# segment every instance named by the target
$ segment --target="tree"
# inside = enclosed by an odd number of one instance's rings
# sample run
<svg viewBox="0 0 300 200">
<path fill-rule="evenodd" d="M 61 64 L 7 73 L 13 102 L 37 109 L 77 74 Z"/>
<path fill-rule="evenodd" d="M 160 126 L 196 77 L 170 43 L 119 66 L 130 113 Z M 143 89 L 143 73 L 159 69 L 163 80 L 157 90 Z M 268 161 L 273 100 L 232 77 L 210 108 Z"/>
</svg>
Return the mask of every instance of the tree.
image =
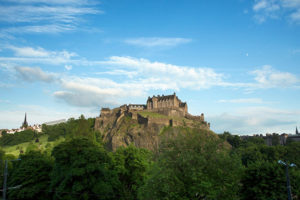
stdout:
<svg viewBox="0 0 300 200">
<path fill-rule="evenodd" d="M 1 133 L 2 137 L 3 136 L 7 135 L 7 131 L 5 130 L 4 129 Z"/>
<path fill-rule="evenodd" d="M 93 130 L 95 119 L 96 118 L 90 118 L 86 119 L 82 114 L 78 119 L 71 118 L 65 123 L 61 123 L 53 125 L 47 125 L 43 124 L 42 127 L 42 131 L 49 136 L 47 141 L 52 141 L 56 140 L 60 137 L 64 137 L 68 139 L 70 139 L 78 137 L 84 137 L 88 138 L 92 140 L 95 140 L 95 133 Z"/>
<path fill-rule="evenodd" d="M 55 159 L 54 169 L 52 175 L 52 181 L 51 186 L 52 190 L 55 194 L 53 199 L 85 199 L 83 200 L 92 199 L 115 199 L 119 196 L 117 190 L 120 185 L 116 172 L 112 168 L 112 160 L 108 153 L 104 149 L 103 147 L 97 145 L 85 138 L 77 138 L 66 142 L 61 143 L 53 149 L 52 154 Z"/>
<path fill-rule="evenodd" d="M 253 136 L 248 138 L 244 140 L 243 141 L 242 146 L 245 147 L 256 145 L 265 145 L 265 140 L 261 137 L 257 136 Z"/>
<path fill-rule="evenodd" d="M 148 150 L 144 149 L 139 149 L 132 145 L 127 146 L 129 147 L 122 147 L 118 148 L 114 155 L 114 162 L 115 162 L 114 166 L 118 174 L 119 179 L 122 185 L 122 190 L 121 190 L 123 199 L 137 199 L 137 192 L 140 187 L 144 184 L 146 173 L 151 164 L 150 157 L 151 159 L 151 154 Z"/>
<path fill-rule="evenodd" d="M 282 160 L 284 159 L 286 152 L 286 148 L 283 146 L 268 146 L 264 144 L 253 144 L 249 145 L 244 145 L 247 147 L 241 147 L 236 151 L 240 154 L 243 165 L 247 166 L 251 163 L 253 163 L 259 161 L 263 161 L 276 162 L 281 159 Z"/>
<path fill-rule="evenodd" d="M 241 138 L 237 135 L 234 135 L 230 134 L 230 132 L 225 131 L 224 133 L 219 135 L 219 137 L 225 140 L 234 148 L 239 148 L 242 143 L 242 142 Z"/>
<path fill-rule="evenodd" d="M 6 155 L 5 156 L 5 151 L 3 151 L 0 147 L 0 174 L 3 178 L 4 167 L 4 163 Z M 3 185 L 3 179 L 0 179 L 0 185 Z"/>
<path fill-rule="evenodd" d="M 16 186 L 21 185 L 20 189 L 9 190 L 8 195 L 9 199 L 31 200 L 34 199 L 40 200 L 51 199 L 51 195 L 49 192 L 50 177 L 49 175 L 52 169 L 53 163 L 51 159 L 47 155 L 37 151 L 32 151 L 20 156 L 20 161 L 13 162 L 13 168 L 9 176 L 8 186 Z"/>
<path fill-rule="evenodd" d="M 287 151 L 285 157 L 288 162 L 296 164 L 299 169 L 300 169 L 300 156 L 299 158 L 300 152 L 300 142 L 293 142 L 289 143 L 286 147 Z"/>
<path fill-rule="evenodd" d="M 230 156 L 230 145 L 222 140 L 212 132 L 207 130 L 187 129 L 182 128 L 179 133 L 174 139 L 170 138 L 164 142 L 160 148 L 160 153 L 157 163 L 151 171 L 150 176 L 145 185 L 139 192 L 139 197 L 142 199 L 226 199 L 238 199 L 239 181 L 241 166 L 239 158 Z"/>
<path fill-rule="evenodd" d="M 36 137 L 37 137 L 37 133 L 35 131 L 29 129 L 19 132 L 17 132 L 13 134 L 9 134 L 3 135 L 0 139 L 0 145 L 3 146 L 10 146 L 20 144 L 26 142 L 28 142 L 32 140 Z"/>
<path fill-rule="evenodd" d="M 286 182 L 285 177 L 284 168 L 276 162 L 260 161 L 256 161 L 258 162 L 251 163 L 245 171 L 241 181 L 243 186 L 241 192 L 244 200 L 267 200 L 271 199 L 282 200 L 287 200 L 286 187 Z"/>
</svg>

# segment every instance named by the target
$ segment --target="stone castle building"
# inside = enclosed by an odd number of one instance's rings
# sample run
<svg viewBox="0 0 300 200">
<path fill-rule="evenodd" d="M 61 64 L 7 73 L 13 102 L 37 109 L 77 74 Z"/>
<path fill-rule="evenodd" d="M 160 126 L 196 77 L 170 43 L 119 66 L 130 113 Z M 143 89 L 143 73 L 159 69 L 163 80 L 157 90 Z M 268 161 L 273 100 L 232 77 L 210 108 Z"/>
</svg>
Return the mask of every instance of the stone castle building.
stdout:
<svg viewBox="0 0 300 200">
<path fill-rule="evenodd" d="M 156 112 L 164 114 L 170 116 L 179 116 L 184 117 L 188 112 L 187 104 L 186 102 L 182 102 L 176 95 L 176 93 L 172 94 L 174 95 L 163 96 L 165 95 L 159 96 L 161 95 L 155 96 L 151 97 L 153 98 L 148 97 L 146 108 L 147 110 Z"/>
<path fill-rule="evenodd" d="M 188 113 L 188 107 L 186 102 L 182 102 L 176 95 L 176 92 L 171 95 L 167 95 L 148 97 L 146 104 L 135 104 L 123 105 L 118 108 L 112 109 L 106 108 L 102 108 L 101 111 L 100 116 L 96 118 L 95 129 L 99 129 L 106 127 L 106 125 L 114 123 L 109 119 L 116 118 L 115 123 L 119 122 L 124 115 L 129 116 L 133 119 L 138 121 L 139 124 L 149 125 L 152 124 L 171 126 L 190 125 L 196 122 L 203 128 L 210 128 L 210 123 L 204 122 L 204 116 L 203 112 L 200 116 L 194 116 Z M 161 118 L 153 117 L 152 113 L 158 113 L 167 117 Z"/>
</svg>

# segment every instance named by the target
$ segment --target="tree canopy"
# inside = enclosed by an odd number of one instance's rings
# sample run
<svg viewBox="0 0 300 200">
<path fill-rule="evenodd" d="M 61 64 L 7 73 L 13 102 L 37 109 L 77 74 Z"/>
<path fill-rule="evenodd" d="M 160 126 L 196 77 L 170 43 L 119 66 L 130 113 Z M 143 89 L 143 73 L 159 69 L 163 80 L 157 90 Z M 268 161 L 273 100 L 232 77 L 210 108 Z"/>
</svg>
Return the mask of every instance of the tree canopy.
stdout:
<svg viewBox="0 0 300 200">
<path fill-rule="evenodd" d="M 230 146 L 212 132 L 204 130 L 187 130 L 186 133 L 180 133 L 173 139 L 169 139 L 163 142 L 157 163 L 150 173 L 150 177 L 141 191 L 140 196 L 141 199 L 232 199 L 238 199 L 239 181 L 239 177 L 241 168 L 241 164 L 237 158 L 230 156 Z"/>
<path fill-rule="evenodd" d="M 117 191 L 120 185 L 116 172 L 112 168 L 112 159 L 109 154 L 105 151 L 103 147 L 97 145 L 85 138 L 77 138 L 75 139 L 61 143 L 52 150 L 52 155 L 55 159 L 54 169 L 51 176 L 52 178 L 51 189 L 55 192 L 54 198 L 57 199 L 100 199 L 115 199 L 119 196 Z"/>
</svg>

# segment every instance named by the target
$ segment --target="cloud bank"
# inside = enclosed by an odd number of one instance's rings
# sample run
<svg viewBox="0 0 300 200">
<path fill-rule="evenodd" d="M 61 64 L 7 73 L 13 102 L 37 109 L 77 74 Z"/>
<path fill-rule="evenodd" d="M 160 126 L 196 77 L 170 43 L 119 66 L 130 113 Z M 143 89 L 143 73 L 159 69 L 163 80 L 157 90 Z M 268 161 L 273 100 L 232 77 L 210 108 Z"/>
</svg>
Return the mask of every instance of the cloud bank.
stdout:
<svg viewBox="0 0 300 200">
<path fill-rule="evenodd" d="M 291 127 L 298 123 L 298 121 L 300 114 L 300 110 L 288 110 L 276 109 L 268 107 L 261 107 L 245 107 L 234 110 L 230 113 L 223 113 L 219 115 L 207 115 L 206 119 L 211 122 L 212 127 L 217 133 L 221 133 L 224 131 L 230 131 L 235 134 L 260 134 L 271 133 L 275 132 L 280 133 L 284 132 L 288 134 Z"/>
<path fill-rule="evenodd" d="M 181 44 L 185 44 L 190 42 L 193 40 L 186 38 L 172 38 L 154 37 L 141 37 L 139 38 L 134 38 L 126 39 L 124 42 L 131 45 L 146 47 L 171 47 L 176 46 Z"/>
<path fill-rule="evenodd" d="M 268 19 L 275 19 L 286 18 L 290 21 L 299 24 L 300 22 L 300 1 L 298 0 L 255 0 L 255 2 L 253 6 L 254 16 L 254 17 L 259 23 L 263 23 L 264 22 Z"/>
<path fill-rule="evenodd" d="M 185 89 L 197 91 L 204 90 L 214 87 L 235 88 L 250 91 L 273 88 L 299 88 L 299 78 L 295 75 L 288 72 L 283 72 L 275 69 L 271 66 L 267 65 L 258 68 L 248 73 L 254 80 L 249 82 L 233 82 L 229 81 L 226 75 L 216 71 L 212 68 L 202 67 L 181 66 L 157 61 L 151 61 L 147 59 L 122 56 L 112 56 L 105 60 L 99 60 L 91 61 L 81 57 L 74 52 L 62 51 L 51 51 L 38 47 L 31 47 L 27 46 L 23 47 L 9 45 L 4 48 L 11 50 L 15 56 L 11 57 L 0 57 L 2 63 L 0 67 L 9 73 L 15 73 L 24 80 L 29 82 L 38 81 L 49 83 L 55 82 L 60 87 L 52 96 L 73 106 L 88 107 L 93 107 L 101 105 L 116 105 L 121 102 L 124 98 L 131 96 L 137 97 L 146 96 L 149 91 L 162 90 L 160 91 L 172 90 L 178 91 Z M 71 70 L 73 66 L 82 67 L 87 67 L 92 66 L 100 70 L 86 76 L 71 76 L 66 74 L 60 75 L 49 72 L 45 72 L 40 66 L 49 65 L 61 66 L 61 70 Z M 242 99 L 220 100 L 219 103 L 253 103 L 258 104 L 263 102 L 259 98 Z"/>
<path fill-rule="evenodd" d="M 30 33 L 56 33 L 68 31 L 77 29 L 78 25 L 84 21 L 84 16 L 88 15 L 103 14 L 103 11 L 95 8 L 95 3 L 88 0 L 60 0 L 62 1 L 54 0 L 49 1 L 41 0 L 22 0 L 18 1 L 14 0 L 4 0 L 0 6 L 0 22 L 7 24 L 7 28 L 3 28 L 1 32 L 4 37 L 6 33 L 7 34 Z"/>
<path fill-rule="evenodd" d="M 31 82 L 39 81 L 43 82 L 50 83 L 54 81 L 55 81 L 55 77 L 54 73 L 48 73 L 43 71 L 38 67 L 22 67 L 18 66 L 14 68 L 18 74 L 23 80 Z"/>
</svg>

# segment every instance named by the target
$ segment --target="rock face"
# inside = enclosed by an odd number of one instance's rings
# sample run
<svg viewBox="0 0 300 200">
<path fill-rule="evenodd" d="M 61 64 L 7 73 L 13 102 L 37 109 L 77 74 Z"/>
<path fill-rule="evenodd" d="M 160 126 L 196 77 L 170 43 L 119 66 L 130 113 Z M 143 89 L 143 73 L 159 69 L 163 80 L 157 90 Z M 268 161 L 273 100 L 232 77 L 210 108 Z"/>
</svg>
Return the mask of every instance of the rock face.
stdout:
<svg viewBox="0 0 300 200">
<path fill-rule="evenodd" d="M 165 130 L 169 127 L 186 127 L 206 129 L 210 129 L 210 124 L 204 121 L 204 115 L 198 116 L 194 116 L 187 113 L 187 105 L 179 100 L 179 105 L 184 105 L 183 109 L 179 107 L 169 106 L 172 104 L 161 102 L 161 105 L 167 105 L 163 107 L 147 109 L 145 105 L 125 105 L 114 109 L 102 108 L 100 116 L 96 118 L 94 128 L 102 133 L 104 140 L 110 149 L 114 151 L 121 146 L 126 146 L 130 144 L 133 144 L 138 147 L 148 149 L 153 151 L 157 150 L 162 137 L 161 136 L 165 134 Z M 164 96 L 164 99 L 171 99 L 167 96 Z M 147 103 L 149 106 L 149 98 Z M 175 94 L 173 95 L 177 98 Z"/>
</svg>

